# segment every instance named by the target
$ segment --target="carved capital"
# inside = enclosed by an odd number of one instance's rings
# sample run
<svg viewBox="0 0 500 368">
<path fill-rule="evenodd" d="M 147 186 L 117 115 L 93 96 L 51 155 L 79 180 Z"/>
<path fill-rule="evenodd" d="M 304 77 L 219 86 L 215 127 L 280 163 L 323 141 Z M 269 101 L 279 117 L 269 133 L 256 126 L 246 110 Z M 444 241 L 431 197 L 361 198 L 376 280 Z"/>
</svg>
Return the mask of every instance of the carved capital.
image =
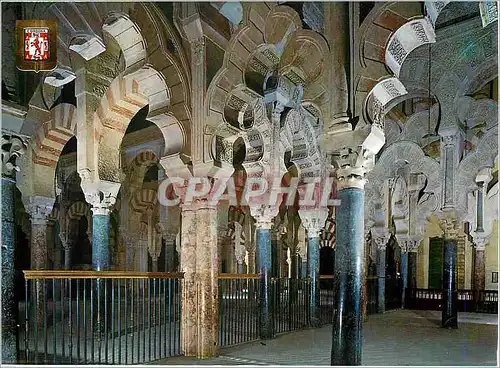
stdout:
<svg viewBox="0 0 500 368">
<path fill-rule="evenodd" d="M 54 198 L 45 197 L 41 196 L 30 196 L 28 197 L 23 197 L 22 201 L 23 201 L 26 210 L 30 216 L 32 224 L 43 224 L 47 225 L 48 221 L 49 221 L 51 212 L 52 212 L 55 200 Z"/>
<path fill-rule="evenodd" d="M 19 167 L 18 167 L 16 162 L 18 157 L 19 157 L 26 152 L 27 146 L 26 139 L 22 137 L 15 135 L 6 134 L 2 134 L 2 175 L 5 176 L 10 177 L 15 173 L 13 172 L 19 171 Z"/>
<path fill-rule="evenodd" d="M 485 250 L 486 246 L 489 242 L 491 235 L 483 232 L 474 232 L 472 235 L 473 241 L 473 245 L 476 250 Z"/>
<path fill-rule="evenodd" d="M 252 216 L 256 221 L 255 225 L 257 229 L 271 229 L 273 220 L 277 215 L 279 211 L 279 207 L 264 205 L 258 206 L 250 206 L 250 212 Z"/>
<path fill-rule="evenodd" d="M 306 210 L 304 209 L 299 209 L 299 215 L 302 222 L 303 227 L 307 230 L 307 234 L 308 238 L 318 238 L 320 234 L 320 231 L 324 228 L 326 220 L 328 216 L 328 208 L 319 208 L 317 209 Z"/>
<path fill-rule="evenodd" d="M 109 215 L 109 214 L 116 202 L 117 195 L 121 184 L 119 183 L 104 181 L 100 180 L 94 181 L 90 181 L 82 178 L 81 185 L 86 200 L 92 207 L 91 209 L 94 215 Z"/>
<path fill-rule="evenodd" d="M 440 226 L 443 232 L 444 239 L 456 239 L 458 234 L 458 220 L 455 215 L 450 214 L 446 215 L 440 219 Z"/>
<path fill-rule="evenodd" d="M 390 238 L 390 234 L 387 228 L 376 230 L 374 227 L 372 230 L 372 238 L 375 243 L 378 250 L 385 250 L 388 242 Z"/>
</svg>

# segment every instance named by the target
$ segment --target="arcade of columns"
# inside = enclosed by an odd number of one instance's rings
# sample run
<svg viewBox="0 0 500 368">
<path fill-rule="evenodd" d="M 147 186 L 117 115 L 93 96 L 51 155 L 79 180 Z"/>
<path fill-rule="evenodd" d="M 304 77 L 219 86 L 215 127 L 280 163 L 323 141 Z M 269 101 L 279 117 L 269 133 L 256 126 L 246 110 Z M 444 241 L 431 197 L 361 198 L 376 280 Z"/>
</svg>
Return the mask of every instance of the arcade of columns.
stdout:
<svg viewBox="0 0 500 368">
<path fill-rule="evenodd" d="M 56 83 L 46 77 L 35 92 L 27 113 L 3 111 L 19 122 L 19 131 L 2 131 L 2 277 L 4 357 L 15 355 L 15 304 L 13 296 L 15 231 L 14 199 L 19 189 L 29 222 L 31 269 L 47 269 L 50 263 L 71 268 L 77 239 L 85 238 L 77 224 L 85 217 L 93 270 L 158 271 L 158 259 L 164 251 L 165 271 L 179 270 L 185 274 L 182 302 L 182 347 L 186 356 L 208 357 L 218 354 L 218 275 L 224 257 L 228 271 L 259 273 L 263 292 L 260 305 L 261 339 L 273 337 L 268 288 L 271 276 L 298 276 L 299 267 L 314 285 L 310 303 L 312 323 L 316 317 L 320 241 L 327 219 L 335 218 L 335 277 L 337 281 L 331 364 L 360 364 L 363 268 L 367 256 L 377 259 L 379 310 L 384 308 L 385 249 L 392 235 L 401 249 L 401 270 L 404 287 L 416 286 L 417 251 L 424 238 L 429 217 L 438 217 L 444 240 L 444 327 L 457 327 L 454 293 L 458 238 L 462 223 L 469 222 L 475 251 L 474 288 L 485 288 L 485 247 L 491 235 L 493 220 L 485 217 L 485 203 L 497 153 L 496 101 L 466 97 L 497 75 L 489 67 L 497 29 L 478 26 L 470 28 L 483 59 L 464 87 L 455 82 L 467 63 L 460 50 L 445 48 L 463 33 L 441 35 L 433 28 L 441 10 L 430 4 L 425 18 L 419 9 L 405 8 L 406 20 L 395 26 L 385 40 L 370 39 L 385 11 L 399 9 L 397 4 L 377 4 L 355 38 L 351 33 L 354 4 L 324 4 L 320 13 L 309 8 L 310 29 L 305 29 L 300 15 L 289 6 L 274 4 L 241 4 L 242 17 L 235 21 L 234 14 L 211 12 L 194 4 L 174 4 L 176 27 L 164 18 L 153 4 L 131 4 L 113 10 L 98 7 L 104 23 L 86 31 L 85 42 L 60 48 L 60 73 Z M 299 206 L 286 210 L 249 201 L 247 207 L 229 209 L 226 201 L 215 205 L 208 200 L 210 192 L 188 205 L 167 208 L 158 204 L 158 186 L 165 177 L 208 177 L 221 184 L 233 176 L 249 178 L 294 176 L 299 178 L 298 194 L 303 194 L 307 177 L 333 179 L 340 205 L 334 209 Z M 415 92 L 424 79 L 415 72 L 424 50 L 418 46 L 436 44 L 449 52 L 432 59 L 457 60 L 453 77 L 442 69 L 434 75 L 425 112 L 412 114 L 404 126 L 390 111 L 405 98 L 423 97 Z M 62 103 L 48 110 L 44 93 L 60 95 L 67 84 L 74 83 L 76 104 Z M 215 41 L 225 52 L 217 73 L 209 77 L 207 50 Z M 352 55 L 361 41 L 381 46 L 380 56 Z M 483 113 L 484 127 L 471 133 L 455 122 L 477 120 L 478 112 Z M 140 115 L 155 126 L 136 132 L 126 132 L 131 121 Z M 76 153 L 64 154 L 63 148 L 73 136 L 77 139 Z M 230 24 L 230 36 L 216 30 L 217 24 Z M 432 143 L 439 146 L 438 159 L 427 154 Z M 61 27 L 61 40 L 70 39 L 71 28 Z M 207 13 L 218 17 L 214 27 L 207 26 Z M 371 232 L 369 255 L 365 255 L 365 236 Z M 475 149 L 464 149 L 466 139 L 475 143 Z M 153 166 L 153 180 L 144 180 Z M 460 106 L 451 96 L 459 93 Z M 273 269 L 273 248 L 278 255 Z"/>
</svg>

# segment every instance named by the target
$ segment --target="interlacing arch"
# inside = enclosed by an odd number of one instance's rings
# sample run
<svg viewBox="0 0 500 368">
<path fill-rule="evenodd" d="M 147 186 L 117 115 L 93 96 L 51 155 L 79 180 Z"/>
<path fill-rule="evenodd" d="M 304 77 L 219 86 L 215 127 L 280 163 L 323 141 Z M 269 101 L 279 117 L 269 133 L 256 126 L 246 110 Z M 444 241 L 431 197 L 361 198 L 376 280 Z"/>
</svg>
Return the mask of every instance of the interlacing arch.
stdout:
<svg viewBox="0 0 500 368">
<path fill-rule="evenodd" d="M 302 23 L 298 14 L 292 9 L 286 6 L 275 6 L 270 9 L 268 4 L 254 4 L 244 7 L 243 22 L 238 31 L 232 38 L 224 59 L 223 66 L 214 78 L 207 92 L 208 131 L 212 127 L 215 142 L 212 146 L 212 156 L 217 161 L 231 163 L 233 154 L 233 145 L 240 136 L 245 143 L 246 155 L 243 165 L 250 176 L 261 176 L 266 174 L 271 152 L 271 126 L 266 110 L 266 104 L 275 100 L 294 109 L 304 102 L 300 114 L 312 114 L 312 121 L 316 122 L 325 115 L 324 111 L 329 100 L 323 64 L 329 51 L 326 41 L 316 32 L 302 29 Z M 309 159 L 301 157 L 303 169 L 312 165 L 304 163 Z M 294 137 L 290 137 L 284 128 L 286 136 L 300 142 L 299 132 Z M 312 134 L 308 128 L 306 135 L 316 137 L 317 133 Z M 284 164 L 280 171 L 287 172 Z M 300 155 L 298 146 L 295 154 Z"/>
</svg>

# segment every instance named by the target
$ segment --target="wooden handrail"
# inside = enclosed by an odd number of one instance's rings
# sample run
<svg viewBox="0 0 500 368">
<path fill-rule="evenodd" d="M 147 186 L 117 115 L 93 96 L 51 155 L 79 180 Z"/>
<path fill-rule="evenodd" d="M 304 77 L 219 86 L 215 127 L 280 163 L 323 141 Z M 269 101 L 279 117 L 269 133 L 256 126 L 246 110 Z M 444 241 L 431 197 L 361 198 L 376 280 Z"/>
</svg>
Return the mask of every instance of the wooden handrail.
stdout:
<svg viewBox="0 0 500 368">
<path fill-rule="evenodd" d="M 236 274 L 222 273 L 218 275 L 219 280 L 220 279 L 258 279 L 260 278 L 259 274 Z"/>
<path fill-rule="evenodd" d="M 334 275 L 320 275 L 319 279 L 320 278 L 321 279 L 334 279 Z"/>
<path fill-rule="evenodd" d="M 184 273 L 180 272 L 169 273 L 157 272 L 142 272 L 120 271 L 93 271 L 71 270 L 23 270 L 25 279 L 144 279 L 148 278 L 173 279 L 180 279 L 184 278 Z"/>
</svg>

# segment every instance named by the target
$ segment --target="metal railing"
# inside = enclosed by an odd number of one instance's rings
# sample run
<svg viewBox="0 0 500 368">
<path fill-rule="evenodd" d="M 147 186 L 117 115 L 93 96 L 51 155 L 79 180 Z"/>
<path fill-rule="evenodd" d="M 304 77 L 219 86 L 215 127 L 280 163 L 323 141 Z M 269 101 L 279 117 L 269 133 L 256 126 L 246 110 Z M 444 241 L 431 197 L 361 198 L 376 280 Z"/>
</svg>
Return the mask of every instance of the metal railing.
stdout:
<svg viewBox="0 0 500 368">
<path fill-rule="evenodd" d="M 465 312 L 488 313 L 498 313 L 498 291 L 494 290 L 482 290 L 478 291 L 470 290 L 457 290 L 455 294 L 457 299 L 458 311 Z M 406 293 L 408 302 L 407 307 L 408 309 L 431 310 L 441 310 L 442 306 L 442 301 L 443 289 L 406 289 Z"/>
<path fill-rule="evenodd" d="M 279 333 L 288 332 L 301 329 L 309 326 L 309 302 L 308 297 L 310 290 L 310 281 L 306 279 L 294 279 L 284 278 L 280 279 L 276 278 L 271 280 L 271 288 L 273 307 L 273 316 L 274 332 Z"/>
<path fill-rule="evenodd" d="M 329 324 L 333 323 L 334 305 L 334 275 L 321 275 L 320 278 L 319 301 L 319 317 L 321 325 Z"/>
<path fill-rule="evenodd" d="M 219 274 L 219 346 L 223 347 L 256 340 L 259 338 L 258 309 L 260 282 L 259 276 L 252 274 Z"/>
<path fill-rule="evenodd" d="M 181 293 L 182 273 L 147 273 L 100 271 L 24 271 L 25 279 L 25 302 L 22 306 L 23 320 L 19 333 L 19 355 L 22 363 L 49 364 L 133 364 L 149 362 L 167 357 L 181 354 L 180 339 Z"/>
</svg>

